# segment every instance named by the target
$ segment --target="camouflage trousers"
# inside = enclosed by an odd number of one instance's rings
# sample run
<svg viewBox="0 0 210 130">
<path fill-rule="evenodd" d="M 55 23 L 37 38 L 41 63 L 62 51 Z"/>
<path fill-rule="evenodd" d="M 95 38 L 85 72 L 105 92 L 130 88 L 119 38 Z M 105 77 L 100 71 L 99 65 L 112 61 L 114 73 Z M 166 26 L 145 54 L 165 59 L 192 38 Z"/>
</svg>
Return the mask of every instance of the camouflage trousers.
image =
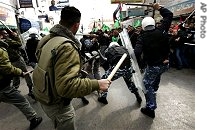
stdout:
<svg viewBox="0 0 210 130">
<path fill-rule="evenodd" d="M 145 68 L 145 73 L 143 78 L 143 82 L 146 89 L 145 100 L 146 98 L 146 107 L 150 108 L 151 110 L 155 110 L 157 108 L 156 97 L 156 91 L 158 90 L 161 77 L 162 73 L 163 73 L 169 69 L 169 65 L 167 64 L 165 65 L 151 66 L 147 66 L 146 70 Z"/>
<path fill-rule="evenodd" d="M 138 91 L 138 89 L 135 85 L 132 78 L 133 69 L 130 67 L 125 66 L 123 69 L 118 69 L 118 70 L 115 74 L 112 79 L 112 81 L 116 80 L 121 77 L 123 77 L 124 80 L 127 86 L 131 93 L 134 93 Z M 102 77 L 102 79 L 106 79 L 110 74 L 114 68 L 114 67 L 115 66 L 111 67 L 106 71 L 105 72 L 105 73 Z M 100 97 L 107 97 L 108 92 L 102 92 L 101 94 L 100 92 Z"/>
</svg>

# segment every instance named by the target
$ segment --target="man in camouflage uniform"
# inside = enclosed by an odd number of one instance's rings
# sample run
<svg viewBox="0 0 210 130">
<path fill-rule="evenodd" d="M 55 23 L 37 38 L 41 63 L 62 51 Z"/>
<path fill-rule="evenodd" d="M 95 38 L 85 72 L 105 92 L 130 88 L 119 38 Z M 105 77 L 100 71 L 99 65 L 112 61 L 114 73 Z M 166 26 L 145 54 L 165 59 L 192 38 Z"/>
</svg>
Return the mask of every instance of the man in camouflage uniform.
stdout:
<svg viewBox="0 0 210 130">
<path fill-rule="evenodd" d="M 113 77 L 112 80 L 113 81 L 121 77 L 123 77 L 124 80 L 127 86 L 131 93 L 135 93 L 134 94 L 136 98 L 138 103 L 141 104 L 142 99 L 141 98 L 138 92 L 138 88 L 137 88 L 132 80 L 132 76 L 133 70 L 131 66 L 131 63 L 128 51 L 127 50 L 124 46 L 120 46 L 117 42 L 111 42 L 109 46 L 105 52 L 105 57 L 107 58 L 107 62 L 104 64 L 108 64 L 109 66 L 109 67 L 106 71 L 105 69 L 105 73 L 102 77 L 102 79 L 106 79 L 110 74 L 120 59 L 124 53 L 128 54 L 127 58 L 124 61 Z M 109 92 L 103 92 L 99 94 L 99 96 L 98 101 L 104 104 L 108 104 L 108 102 L 106 98 L 108 93 Z"/>
<path fill-rule="evenodd" d="M 21 54 L 22 45 L 20 40 L 17 34 L 13 32 L 11 32 L 11 37 L 10 39 L 9 35 L 6 30 L 2 30 L 0 33 L 3 37 L 4 42 L 6 42 L 9 46 L 7 50 L 8 52 L 9 58 L 13 66 L 14 65 L 16 67 L 21 69 L 21 70 L 26 72 L 27 71 L 26 64 Z M 25 80 L 27 84 L 29 91 L 28 95 L 32 97 L 34 100 L 34 97 L 32 93 L 33 83 L 31 78 L 29 74 L 28 73 L 25 77 Z M 14 86 L 17 90 L 19 88 L 20 84 L 20 78 L 21 77 L 17 76 L 13 78 L 13 88 Z"/>
<path fill-rule="evenodd" d="M 30 122 L 30 130 L 34 129 L 35 128 L 42 122 L 42 118 L 41 117 L 37 117 L 37 113 L 34 110 L 30 105 L 27 99 L 18 92 L 15 88 L 10 86 L 10 82 L 11 82 L 13 76 L 21 76 L 23 77 L 27 74 L 20 69 L 13 66 L 10 61 L 8 55 L 6 48 L 8 48 L 8 44 L 0 40 L 0 85 L 1 83 L 0 90 L 0 102 L 3 102 L 7 103 L 12 104 L 18 108 L 26 117 Z"/>
</svg>

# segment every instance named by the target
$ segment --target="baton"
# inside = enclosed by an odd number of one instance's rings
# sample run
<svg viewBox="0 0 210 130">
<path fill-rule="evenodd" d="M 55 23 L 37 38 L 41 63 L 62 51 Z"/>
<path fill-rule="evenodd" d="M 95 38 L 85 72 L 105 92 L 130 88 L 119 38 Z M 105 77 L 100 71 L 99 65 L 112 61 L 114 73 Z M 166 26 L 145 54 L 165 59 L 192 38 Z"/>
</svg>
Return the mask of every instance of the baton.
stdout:
<svg viewBox="0 0 210 130">
<path fill-rule="evenodd" d="M 140 4 L 136 4 L 126 3 L 128 4 L 124 4 L 126 5 L 139 6 L 144 6 L 153 7 L 153 4 L 146 4 L 144 3 Z M 158 5 L 162 7 L 165 5 Z"/>
<path fill-rule="evenodd" d="M 35 70 L 33 70 L 25 72 L 25 76 L 26 75 L 33 72 Z"/>
<path fill-rule="evenodd" d="M 189 16 L 185 19 L 183 23 L 185 23 L 195 12 L 195 10 L 193 10 Z"/>
<path fill-rule="evenodd" d="M 2 24 L 3 25 L 7 28 L 5 29 L 7 29 L 11 32 L 13 32 L 13 31 L 0 20 L 0 21 Z"/>
<path fill-rule="evenodd" d="M 99 55 L 102 59 L 106 61 L 107 59 L 107 58 L 103 56 L 103 53 L 102 55 L 100 50 L 97 51 Z"/>
<path fill-rule="evenodd" d="M 114 75 L 117 71 L 127 56 L 127 55 L 125 52 L 119 61 L 110 74 L 107 79 L 110 81 L 112 80 L 110 79 L 112 79 Z"/>
<path fill-rule="evenodd" d="M 101 56 L 98 54 L 96 55 L 95 55 L 89 59 L 84 62 L 84 64 L 87 63 L 92 60 L 98 56 Z"/>
</svg>

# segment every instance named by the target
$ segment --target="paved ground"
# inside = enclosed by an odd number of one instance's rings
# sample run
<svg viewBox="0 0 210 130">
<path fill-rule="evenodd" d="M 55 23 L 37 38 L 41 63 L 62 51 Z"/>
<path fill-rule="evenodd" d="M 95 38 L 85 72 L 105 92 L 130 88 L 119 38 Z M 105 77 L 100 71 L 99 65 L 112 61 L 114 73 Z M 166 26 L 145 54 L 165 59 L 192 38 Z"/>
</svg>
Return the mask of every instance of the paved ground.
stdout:
<svg viewBox="0 0 210 130">
<path fill-rule="evenodd" d="M 137 103 L 134 95 L 129 92 L 122 78 L 116 81 L 114 81 L 109 90 L 108 100 L 109 104 L 105 105 L 101 104 L 97 101 L 97 93 L 93 93 L 90 95 L 86 96 L 90 102 L 88 105 L 84 106 L 80 99 L 74 99 L 73 104 L 75 108 L 77 116 L 76 119 L 76 123 L 78 130 L 194 130 L 195 128 L 195 71 L 190 69 L 177 70 L 172 68 L 167 72 L 163 74 L 162 79 L 160 84 L 160 88 L 157 95 L 157 99 L 158 107 L 156 110 L 156 118 L 152 120 L 151 118 L 147 117 L 140 112 L 140 107 Z M 21 112 L 15 107 L 10 104 L 0 103 L 0 130 L 28 130 L 29 123 Z M 35 102 L 26 95 L 28 90 L 24 80 L 22 79 L 20 88 L 21 92 L 29 101 L 38 114 L 42 116 L 44 120 L 36 130 L 54 130 L 51 122 L 49 118 L 45 115 L 40 106 L 37 102 Z M 143 98 L 141 106 L 145 106 L 145 100 L 143 95 L 140 91 L 140 93 Z"/>
</svg>

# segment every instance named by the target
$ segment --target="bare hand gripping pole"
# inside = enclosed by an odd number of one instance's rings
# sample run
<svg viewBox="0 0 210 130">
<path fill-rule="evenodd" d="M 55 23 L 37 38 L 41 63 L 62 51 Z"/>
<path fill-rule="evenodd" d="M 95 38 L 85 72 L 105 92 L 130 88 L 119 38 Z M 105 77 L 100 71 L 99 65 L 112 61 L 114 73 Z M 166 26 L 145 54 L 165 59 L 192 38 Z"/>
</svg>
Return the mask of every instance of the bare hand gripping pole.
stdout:
<svg viewBox="0 0 210 130">
<path fill-rule="evenodd" d="M 125 52 L 119 61 L 110 74 L 107 79 L 110 81 L 112 80 L 110 79 L 112 79 L 114 75 L 117 71 L 127 56 L 127 55 Z"/>
</svg>

